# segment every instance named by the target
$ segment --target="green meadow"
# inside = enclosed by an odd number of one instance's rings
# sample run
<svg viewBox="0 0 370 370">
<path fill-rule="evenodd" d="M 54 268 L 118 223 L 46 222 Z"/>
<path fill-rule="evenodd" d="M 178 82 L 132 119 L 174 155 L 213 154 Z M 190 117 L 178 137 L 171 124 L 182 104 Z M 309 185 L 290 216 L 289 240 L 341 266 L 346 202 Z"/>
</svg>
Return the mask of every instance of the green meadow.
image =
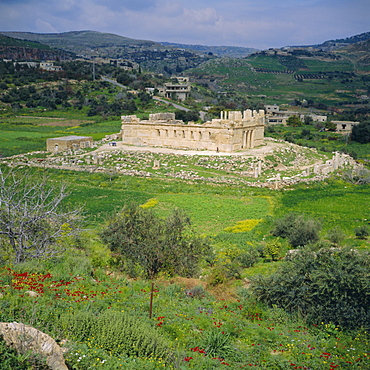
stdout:
<svg viewBox="0 0 370 370">
<path fill-rule="evenodd" d="M 175 208 L 183 209 L 190 216 L 194 229 L 199 233 L 243 247 L 248 243 L 260 244 L 263 237 L 269 238 L 273 220 L 291 212 L 299 213 L 318 220 L 322 226 L 321 235 L 325 238 L 327 231 L 337 226 L 346 233 L 346 240 L 353 245 L 365 245 L 354 238 L 354 228 L 369 224 L 370 216 L 369 210 L 370 194 L 368 185 L 356 185 L 334 179 L 310 184 L 303 183 L 292 188 L 277 190 L 232 185 L 215 185 L 198 182 L 187 182 L 183 181 L 125 176 L 117 176 L 110 178 L 108 174 L 49 170 L 54 181 L 62 181 L 69 184 L 71 194 L 67 200 L 72 204 L 84 206 L 87 224 L 98 229 L 107 218 L 117 212 L 128 202 L 143 204 L 155 198 L 153 209 L 164 216 Z M 232 230 L 238 222 L 259 220 L 249 231 Z"/>
<path fill-rule="evenodd" d="M 336 226 L 345 231 L 346 245 L 367 250 L 369 241 L 354 239 L 354 227 L 369 224 L 370 186 L 358 186 L 333 179 L 312 184 L 303 184 L 278 191 L 234 185 L 215 185 L 198 182 L 156 179 L 61 170 L 33 169 L 40 175 L 46 172 L 54 183 L 66 183 L 71 193 L 65 201 L 72 207 L 83 206 L 85 218 L 83 235 L 75 241 L 71 239 L 66 241 L 66 254 L 46 261 L 32 261 L 14 266 L 9 261 L 0 265 L 0 320 L 24 322 L 46 332 L 59 341 L 68 337 L 65 359 L 69 366 L 74 370 L 100 369 L 104 370 L 209 369 L 235 369 L 248 368 L 280 370 L 295 369 L 366 369 L 370 359 L 368 334 L 364 327 L 348 331 L 330 322 L 310 324 L 299 313 L 288 313 L 274 304 L 271 308 L 255 298 L 249 288 L 250 281 L 261 275 L 267 276 L 278 270 L 284 262 L 283 258 L 289 246 L 283 239 L 278 259 L 272 260 L 268 256 L 258 255 L 266 243 L 275 239 L 271 234 L 274 220 L 293 211 L 319 220 L 322 226 L 321 236 L 325 240 L 327 231 Z M 98 235 L 110 217 L 121 209 L 129 201 L 153 209 L 161 218 L 175 208 L 183 209 L 191 217 L 193 229 L 199 234 L 209 238 L 215 254 L 202 264 L 202 276 L 189 279 L 162 273 L 154 282 L 152 312 L 149 307 L 151 282 L 139 277 L 131 278 L 125 274 L 115 256 L 99 239 Z M 9 354 L 0 340 L 0 355 L 7 356 L 6 370 L 46 369 L 31 353 L 22 357 Z M 234 259 L 242 253 L 250 253 L 256 259 L 250 268 L 237 269 Z M 37 299 L 26 295 L 29 290 L 37 291 Z"/>
</svg>

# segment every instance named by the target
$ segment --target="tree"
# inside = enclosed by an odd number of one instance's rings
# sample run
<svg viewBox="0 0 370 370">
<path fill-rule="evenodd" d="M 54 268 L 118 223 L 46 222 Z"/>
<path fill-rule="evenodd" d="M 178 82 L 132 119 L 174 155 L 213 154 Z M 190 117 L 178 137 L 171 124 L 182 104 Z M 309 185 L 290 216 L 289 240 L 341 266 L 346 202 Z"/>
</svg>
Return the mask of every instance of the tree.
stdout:
<svg viewBox="0 0 370 370">
<path fill-rule="evenodd" d="M 303 123 L 299 118 L 297 115 L 293 115 L 289 117 L 286 122 L 288 126 L 294 126 L 292 127 L 302 126 L 303 124 Z"/>
<path fill-rule="evenodd" d="M 172 274 L 178 274 L 184 276 L 191 276 L 197 271 L 198 263 L 203 254 L 208 253 L 210 248 L 206 240 L 194 235 L 189 228 L 190 224 L 190 220 L 186 214 L 179 210 L 175 210 L 165 219 L 161 218 L 151 209 L 144 209 L 134 204 L 129 204 L 124 207 L 122 211 L 110 220 L 106 228 L 101 235 L 104 242 L 108 244 L 109 248 L 127 261 L 132 264 L 137 264 L 144 270 L 147 277 L 152 278 L 162 271 Z"/>
<path fill-rule="evenodd" d="M 351 139 L 358 142 L 363 144 L 370 143 L 370 121 L 366 122 L 363 122 L 357 125 L 353 126 L 352 130 Z"/>
<path fill-rule="evenodd" d="M 370 287 L 369 283 L 370 273 L 370 252 L 362 252 L 351 249 L 339 249 L 323 248 L 317 252 L 313 252 L 306 249 L 298 251 L 290 260 L 285 260 L 273 275 L 256 277 L 252 282 L 252 289 L 259 299 L 270 305 L 276 305 L 290 312 L 298 313 L 312 323 L 331 322 L 344 328 L 369 327 L 370 323 Z"/>
<path fill-rule="evenodd" d="M 304 118 L 304 124 L 307 125 L 312 125 L 313 123 L 313 118 L 311 116 L 307 115 L 305 115 Z"/>
<path fill-rule="evenodd" d="M 325 129 L 329 130 L 327 131 L 332 131 L 332 132 L 336 131 L 336 124 L 331 121 L 327 121 L 326 123 L 325 121 Z"/>
<path fill-rule="evenodd" d="M 38 177 L 28 172 L 13 170 L 0 170 L 0 238 L 6 239 L 14 254 L 14 263 L 19 263 L 30 259 L 51 257 L 59 252 L 58 243 L 62 237 L 75 234 L 78 230 L 75 223 L 79 220 L 80 210 L 65 211 L 61 210 L 63 201 L 68 195 L 65 184 L 59 187 L 50 183 L 49 178 L 45 176 Z"/>
<path fill-rule="evenodd" d="M 307 219 L 302 215 L 291 213 L 284 217 L 275 221 L 275 227 L 272 233 L 275 236 L 279 236 L 283 238 L 287 238 L 290 244 L 294 247 L 303 246 L 310 243 L 314 243 L 319 240 L 319 232 L 321 228 L 320 224 L 315 220 L 311 219 Z"/>
</svg>

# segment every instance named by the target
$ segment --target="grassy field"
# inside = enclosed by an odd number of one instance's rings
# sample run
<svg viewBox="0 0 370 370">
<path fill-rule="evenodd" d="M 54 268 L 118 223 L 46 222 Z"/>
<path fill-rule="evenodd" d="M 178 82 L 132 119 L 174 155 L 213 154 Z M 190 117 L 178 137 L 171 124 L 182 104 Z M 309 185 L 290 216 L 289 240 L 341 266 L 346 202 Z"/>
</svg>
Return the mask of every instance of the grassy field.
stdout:
<svg viewBox="0 0 370 370">
<path fill-rule="evenodd" d="M 355 227 L 369 224 L 370 216 L 367 204 L 370 204 L 369 185 L 360 186 L 347 183 L 338 180 L 298 185 L 290 189 L 278 191 L 260 188 L 251 188 L 240 186 L 215 185 L 175 180 L 150 179 L 127 176 L 114 177 L 111 182 L 109 175 L 105 174 L 49 170 L 54 181 L 62 181 L 68 183 L 72 192 L 68 200 L 71 204 L 84 206 L 87 220 L 90 228 L 99 228 L 109 216 L 120 210 L 124 204 L 132 201 L 141 205 L 154 198 L 158 201 L 153 209 L 163 216 L 172 209 L 177 208 L 184 209 L 191 218 L 194 228 L 198 233 L 211 236 L 222 244 L 227 243 L 244 247 L 248 244 L 259 244 L 264 237 L 270 238 L 273 220 L 291 212 L 301 213 L 307 216 L 319 220 L 322 226 L 322 237 L 325 238 L 327 231 L 335 227 L 342 229 L 346 234 L 346 241 L 352 245 L 367 245 L 353 237 Z M 258 221 L 249 231 L 233 232 L 232 228 L 242 221 Z"/>
<path fill-rule="evenodd" d="M 42 118 L 26 116 L 27 117 L 0 117 L 0 130 L 2 137 L 0 144 L 0 152 L 4 156 L 9 156 L 33 151 L 46 150 L 46 139 L 55 137 L 73 135 L 92 136 L 94 140 L 100 140 L 108 134 L 120 132 L 121 123 L 120 120 L 87 120 L 85 115 L 83 120 L 74 118 L 70 118 L 68 114 L 55 114 L 50 117 L 50 111 L 48 116 L 43 114 Z"/>
<path fill-rule="evenodd" d="M 320 220 L 323 227 L 322 236 L 335 225 L 346 233 L 345 243 L 353 247 L 369 248 L 369 241 L 354 239 L 353 227 L 369 224 L 370 215 L 367 206 L 370 202 L 369 186 L 357 186 L 338 181 L 325 181 L 309 185 L 305 184 L 278 191 L 241 186 L 221 185 L 175 180 L 167 180 L 71 171 L 34 169 L 39 172 L 47 171 L 55 183 L 68 183 L 71 193 L 66 201 L 73 207 L 84 205 L 86 218 L 85 231 L 78 246 L 70 243 L 64 256 L 43 262 L 36 261 L 15 266 L 8 264 L 0 268 L 0 321 L 22 322 L 38 328 L 59 341 L 66 338 L 69 351 L 64 355 L 67 362 L 74 370 L 86 370 L 92 367 L 104 370 L 126 369 L 130 370 L 185 369 L 236 369 L 251 367 L 258 369 L 285 370 L 294 368 L 322 370 L 343 369 L 366 369 L 369 362 L 369 338 L 365 329 L 345 331 L 331 323 L 307 324 L 299 314 L 288 314 L 277 306 L 267 307 L 255 299 L 248 288 L 251 279 L 259 274 L 266 275 L 273 273 L 284 261 L 260 257 L 253 267 L 243 269 L 236 280 L 230 277 L 220 285 L 213 284 L 217 269 L 228 267 L 231 274 L 230 261 L 233 255 L 263 246 L 265 242 L 273 238 L 270 233 L 275 219 L 293 211 Z M 140 204 L 152 204 L 159 215 L 164 216 L 173 208 L 183 208 L 190 216 L 196 232 L 209 236 L 215 253 L 214 266 L 204 263 L 201 278 L 185 278 L 160 275 L 154 284 L 153 313 L 149 319 L 150 282 L 139 278 L 129 279 L 122 272 L 107 248 L 97 237 L 109 216 L 119 211 L 130 200 Z M 128 317 L 133 321 L 131 329 L 122 336 L 123 329 L 118 322 Z M 157 348 L 144 354 L 138 350 L 148 341 L 158 343 Z M 26 292 L 31 290 L 37 292 L 37 299 L 30 297 Z M 102 331 L 97 320 L 107 317 Z M 279 257 L 290 247 L 284 243 Z M 157 351 L 162 347 L 167 349 L 160 356 Z M 137 344 L 141 334 L 144 338 Z M 106 337 L 105 329 L 111 333 Z M 0 340 L 0 354 L 3 345 Z"/>
</svg>

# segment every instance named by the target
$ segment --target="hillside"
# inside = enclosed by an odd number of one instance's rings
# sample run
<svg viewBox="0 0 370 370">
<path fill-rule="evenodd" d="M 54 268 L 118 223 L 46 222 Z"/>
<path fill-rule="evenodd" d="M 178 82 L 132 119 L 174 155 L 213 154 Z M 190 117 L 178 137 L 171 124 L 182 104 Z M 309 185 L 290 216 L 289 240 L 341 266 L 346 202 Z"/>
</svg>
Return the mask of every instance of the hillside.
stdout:
<svg viewBox="0 0 370 370">
<path fill-rule="evenodd" d="M 88 31 L 76 31 L 60 33 L 49 33 L 41 34 L 43 33 L 20 32 L 1 32 L 1 34 L 14 38 L 33 41 L 43 43 L 52 47 L 58 48 L 78 54 L 91 53 L 91 49 L 97 49 L 116 48 L 132 46 L 140 46 L 151 47 L 155 45 L 155 42 L 140 40 L 136 40 L 109 33 L 104 33 L 86 30 Z"/>
<path fill-rule="evenodd" d="M 338 54 L 313 55 L 303 50 L 283 52 L 273 50 L 256 53 L 244 59 L 219 58 L 205 63 L 198 67 L 187 72 L 193 79 L 200 83 L 206 83 L 216 91 L 222 92 L 228 96 L 233 93 L 237 93 L 247 97 L 252 104 L 289 103 L 293 101 L 302 99 L 309 100 L 329 106 L 337 107 L 355 104 L 361 104 L 361 96 L 368 91 L 368 77 L 363 74 L 370 72 L 369 65 L 365 63 L 370 53 L 363 52 L 361 57 L 364 63 L 357 62 L 357 53 L 351 60 Z"/>
<path fill-rule="evenodd" d="M 211 57 L 207 56 L 202 53 L 165 46 L 152 41 L 132 39 L 113 34 L 93 31 L 75 31 L 62 33 L 44 34 L 25 32 L 4 32 L 0 33 L 6 36 L 34 42 L 38 42 L 73 53 L 79 57 L 86 59 L 90 59 L 99 57 L 113 59 L 126 59 L 140 64 L 144 68 L 159 73 L 167 74 L 178 73 L 183 70 L 195 67 Z"/>
<path fill-rule="evenodd" d="M 316 46 L 318 48 L 334 48 L 334 49 L 343 47 L 344 46 L 351 45 L 359 43 L 366 41 L 370 39 L 370 32 L 366 32 L 361 34 L 341 39 L 330 40 L 326 41 L 323 43 Z"/>
<path fill-rule="evenodd" d="M 37 41 L 31 41 L 18 39 L 6 36 L 0 34 L 0 58 L 6 59 L 21 60 L 53 60 L 57 59 L 64 60 L 72 59 L 73 55 L 72 53 L 56 49 L 48 45 L 41 43 Z"/>
<path fill-rule="evenodd" d="M 161 42 L 162 45 L 169 46 L 191 50 L 197 52 L 201 52 L 205 54 L 209 54 L 209 53 L 213 54 L 217 56 L 239 58 L 245 57 L 259 50 L 258 49 L 241 47 L 229 46 L 212 46 L 200 45 L 182 44 L 165 42 Z"/>
</svg>

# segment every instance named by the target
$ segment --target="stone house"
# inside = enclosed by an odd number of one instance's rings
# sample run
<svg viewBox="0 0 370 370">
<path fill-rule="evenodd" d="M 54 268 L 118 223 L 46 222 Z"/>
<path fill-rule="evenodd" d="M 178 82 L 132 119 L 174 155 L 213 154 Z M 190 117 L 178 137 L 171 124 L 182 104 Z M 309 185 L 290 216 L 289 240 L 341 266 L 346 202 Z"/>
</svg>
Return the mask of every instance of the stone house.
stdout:
<svg viewBox="0 0 370 370">
<path fill-rule="evenodd" d="M 149 120 L 140 120 L 136 115 L 122 116 L 122 127 L 121 132 L 122 142 L 126 144 L 140 146 L 155 146 L 175 148 L 179 149 L 208 150 L 224 152 L 234 152 L 240 150 L 252 148 L 263 144 L 264 138 L 264 133 L 265 117 L 264 110 L 257 111 L 247 110 L 243 112 L 235 111 L 225 111 L 220 113 L 220 118 L 200 124 L 189 122 L 186 124 L 180 120 L 175 120 L 175 113 L 162 113 L 150 114 Z"/>
<path fill-rule="evenodd" d="M 41 62 L 39 66 L 40 69 L 48 71 L 62 71 L 62 68 L 63 67 L 54 65 L 54 62 L 49 61 L 47 62 Z"/>
<path fill-rule="evenodd" d="M 346 133 L 350 133 L 352 132 L 352 128 L 360 122 L 357 121 L 332 121 L 332 123 L 336 125 L 336 131 L 339 132 Z"/>
<path fill-rule="evenodd" d="M 47 147 L 47 151 L 55 153 L 67 150 L 76 150 L 82 148 L 87 148 L 92 146 L 93 142 L 93 138 L 84 136 L 77 136 L 71 135 L 73 136 L 68 136 L 55 138 L 51 138 L 47 139 L 46 143 Z"/>
</svg>

